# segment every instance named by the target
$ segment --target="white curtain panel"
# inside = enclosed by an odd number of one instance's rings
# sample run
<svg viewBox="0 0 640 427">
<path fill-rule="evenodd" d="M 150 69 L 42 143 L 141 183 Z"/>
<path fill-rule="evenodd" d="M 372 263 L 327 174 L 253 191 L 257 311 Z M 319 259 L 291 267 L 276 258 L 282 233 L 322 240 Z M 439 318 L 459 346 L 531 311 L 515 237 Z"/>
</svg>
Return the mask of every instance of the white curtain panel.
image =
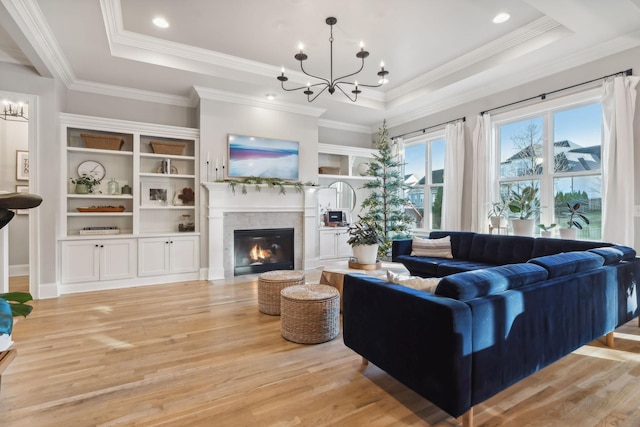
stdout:
<svg viewBox="0 0 640 427">
<path fill-rule="evenodd" d="M 461 119 L 453 123 L 446 124 L 445 133 L 445 156 L 442 225 L 442 229 L 454 231 L 461 230 L 462 226 L 462 196 L 464 164 L 464 144 L 465 140 L 464 123 Z"/>
<path fill-rule="evenodd" d="M 603 144 L 602 163 L 603 191 L 602 240 L 630 246 L 634 246 L 634 153 L 633 123 L 636 100 L 636 92 L 635 88 L 640 80 L 638 76 L 619 76 L 604 81 L 602 98 L 603 120 Z"/>
<path fill-rule="evenodd" d="M 490 114 L 486 113 L 482 115 L 478 115 L 473 135 L 473 149 L 472 153 L 473 159 L 472 182 L 472 215 L 471 230 L 478 232 L 487 233 L 489 225 L 488 218 L 488 213 L 491 203 L 498 200 L 498 194 L 496 186 L 497 178 L 497 148 L 491 139 L 491 119 Z"/>
</svg>

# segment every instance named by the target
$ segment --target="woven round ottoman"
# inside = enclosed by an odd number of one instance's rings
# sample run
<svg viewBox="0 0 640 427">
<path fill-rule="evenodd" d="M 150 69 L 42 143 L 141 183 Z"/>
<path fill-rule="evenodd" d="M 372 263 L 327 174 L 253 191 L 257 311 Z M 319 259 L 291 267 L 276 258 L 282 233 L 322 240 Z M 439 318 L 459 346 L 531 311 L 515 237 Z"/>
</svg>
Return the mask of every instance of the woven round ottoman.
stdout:
<svg viewBox="0 0 640 427">
<path fill-rule="evenodd" d="M 259 311 L 266 314 L 273 315 L 280 315 L 280 304 L 281 300 L 280 291 L 286 287 L 297 285 L 303 285 L 305 281 L 305 277 L 304 272 L 293 270 L 273 270 L 259 275 L 258 282 L 258 297 Z"/>
<path fill-rule="evenodd" d="M 303 344 L 312 344 L 325 342 L 333 339 L 339 334 L 339 322 L 340 300 L 339 292 L 336 288 L 326 285 L 303 285 L 287 287 L 281 291 L 281 333 L 283 337 L 290 341 Z"/>
</svg>

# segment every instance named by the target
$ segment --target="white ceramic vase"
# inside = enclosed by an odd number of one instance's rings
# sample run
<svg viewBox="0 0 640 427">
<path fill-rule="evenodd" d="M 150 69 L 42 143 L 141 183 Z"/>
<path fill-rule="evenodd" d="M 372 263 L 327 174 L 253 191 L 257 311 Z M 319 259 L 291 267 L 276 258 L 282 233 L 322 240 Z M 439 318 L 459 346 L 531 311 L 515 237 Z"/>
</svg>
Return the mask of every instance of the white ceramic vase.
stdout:
<svg viewBox="0 0 640 427">
<path fill-rule="evenodd" d="M 377 244 L 373 245 L 356 245 L 352 246 L 353 254 L 359 264 L 375 264 L 377 260 L 378 245 Z"/>
<path fill-rule="evenodd" d="M 559 229 L 560 233 L 560 237 L 564 239 L 576 240 L 577 238 L 577 229 L 575 228 L 561 228 Z"/>
<path fill-rule="evenodd" d="M 531 219 L 512 219 L 512 227 L 514 235 L 527 236 L 532 236 L 535 224 L 535 220 Z"/>
</svg>

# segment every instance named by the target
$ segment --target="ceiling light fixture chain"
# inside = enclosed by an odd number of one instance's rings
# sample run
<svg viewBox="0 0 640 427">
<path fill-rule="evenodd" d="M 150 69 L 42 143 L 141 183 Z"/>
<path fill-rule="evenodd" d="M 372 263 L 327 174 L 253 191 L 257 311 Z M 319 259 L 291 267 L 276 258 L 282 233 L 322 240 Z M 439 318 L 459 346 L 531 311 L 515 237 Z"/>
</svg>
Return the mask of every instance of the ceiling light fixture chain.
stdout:
<svg viewBox="0 0 640 427">
<path fill-rule="evenodd" d="M 330 75 L 329 79 L 314 75 L 308 72 L 304 68 L 304 61 L 308 59 L 308 55 L 304 53 L 302 44 L 298 53 L 294 55 L 295 59 L 300 62 L 301 71 L 308 76 L 321 81 L 313 84 L 308 81 L 307 85 L 293 88 L 285 88 L 284 83 L 289 80 L 285 75 L 284 66 L 281 70 L 281 75 L 276 77 L 281 83 L 282 89 L 286 91 L 293 91 L 302 90 L 307 97 L 308 102 L 312 102 L 327 89 L 330 94 L 333 94 L 337 87 L 351 102 L 356 102 L 358 95 L 362 92 L 358 87 L 369 87 L 373 88 L 378 87 L 388 82 L 386 78 L 389 72 L 384 69 L 384 64 L 382 61 L 380 70 L 377 74 L 380 78 L 377 84 L 373 85 L 347 81 L 345 79 L 360 73 L 364 67 L 364 60 L 369 56 L 369 52 L 364 50 L 364 44 L 360 42 L 360 49 L 355 56 L 361 60 L 360 68 L 355 72 L 333 79 L 333 27 L 337 22 L 336 17 L 328 17 L 325 21 L 330 27 Z M 354 96 L 349 95 L 340 85 L 349 85 L 355 87 L 351 92 Z M 312 88 L 321 88 L 319 92 L 314 95 Z"/>
</svg>

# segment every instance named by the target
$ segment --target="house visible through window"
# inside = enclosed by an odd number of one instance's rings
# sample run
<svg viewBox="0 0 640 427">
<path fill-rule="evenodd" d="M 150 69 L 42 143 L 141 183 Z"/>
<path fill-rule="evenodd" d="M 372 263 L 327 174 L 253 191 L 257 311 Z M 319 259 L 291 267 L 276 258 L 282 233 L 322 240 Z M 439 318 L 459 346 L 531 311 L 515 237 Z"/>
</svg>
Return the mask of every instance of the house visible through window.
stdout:
<svg viewBox="0 0 640 427">
<path fill-rule="evenodd" d="M 601 162 L 602 111 L 600 102 L 591 95 L 590 99 L 569 105 L 556 102 L 554 107 L 526 115 L 514 112 L 494 117 L 494 132 L 499 154 L 499 186 L 501 195 L 505 195 L 512 190 L 519 191 L 528 185 L 539 189 L 540 223 L 547 225 L 554 222 L 558 227 L 567 227 L 569 219 L 567 203 L 574 205 L 580 203 L 581 211 L 590 221 L 589 225 L 577 220 L 584 229 L 578 231 L 578 239 L 601 240 L 602 193 Z"/>
<path fill-rule="evenodd" d="M 411 203 L 406 212 L 415 218 L 415 228 L 436 230 L 441 229 L 442 219 L 442 206 L 444 186 L 444 167 L 445 141 L 442 132 L 424 135 L 417 139 L 410 140 L 405 143 L 404 160 L 405 185 L 406 185 L 405 195 Z"/>
</svg>

